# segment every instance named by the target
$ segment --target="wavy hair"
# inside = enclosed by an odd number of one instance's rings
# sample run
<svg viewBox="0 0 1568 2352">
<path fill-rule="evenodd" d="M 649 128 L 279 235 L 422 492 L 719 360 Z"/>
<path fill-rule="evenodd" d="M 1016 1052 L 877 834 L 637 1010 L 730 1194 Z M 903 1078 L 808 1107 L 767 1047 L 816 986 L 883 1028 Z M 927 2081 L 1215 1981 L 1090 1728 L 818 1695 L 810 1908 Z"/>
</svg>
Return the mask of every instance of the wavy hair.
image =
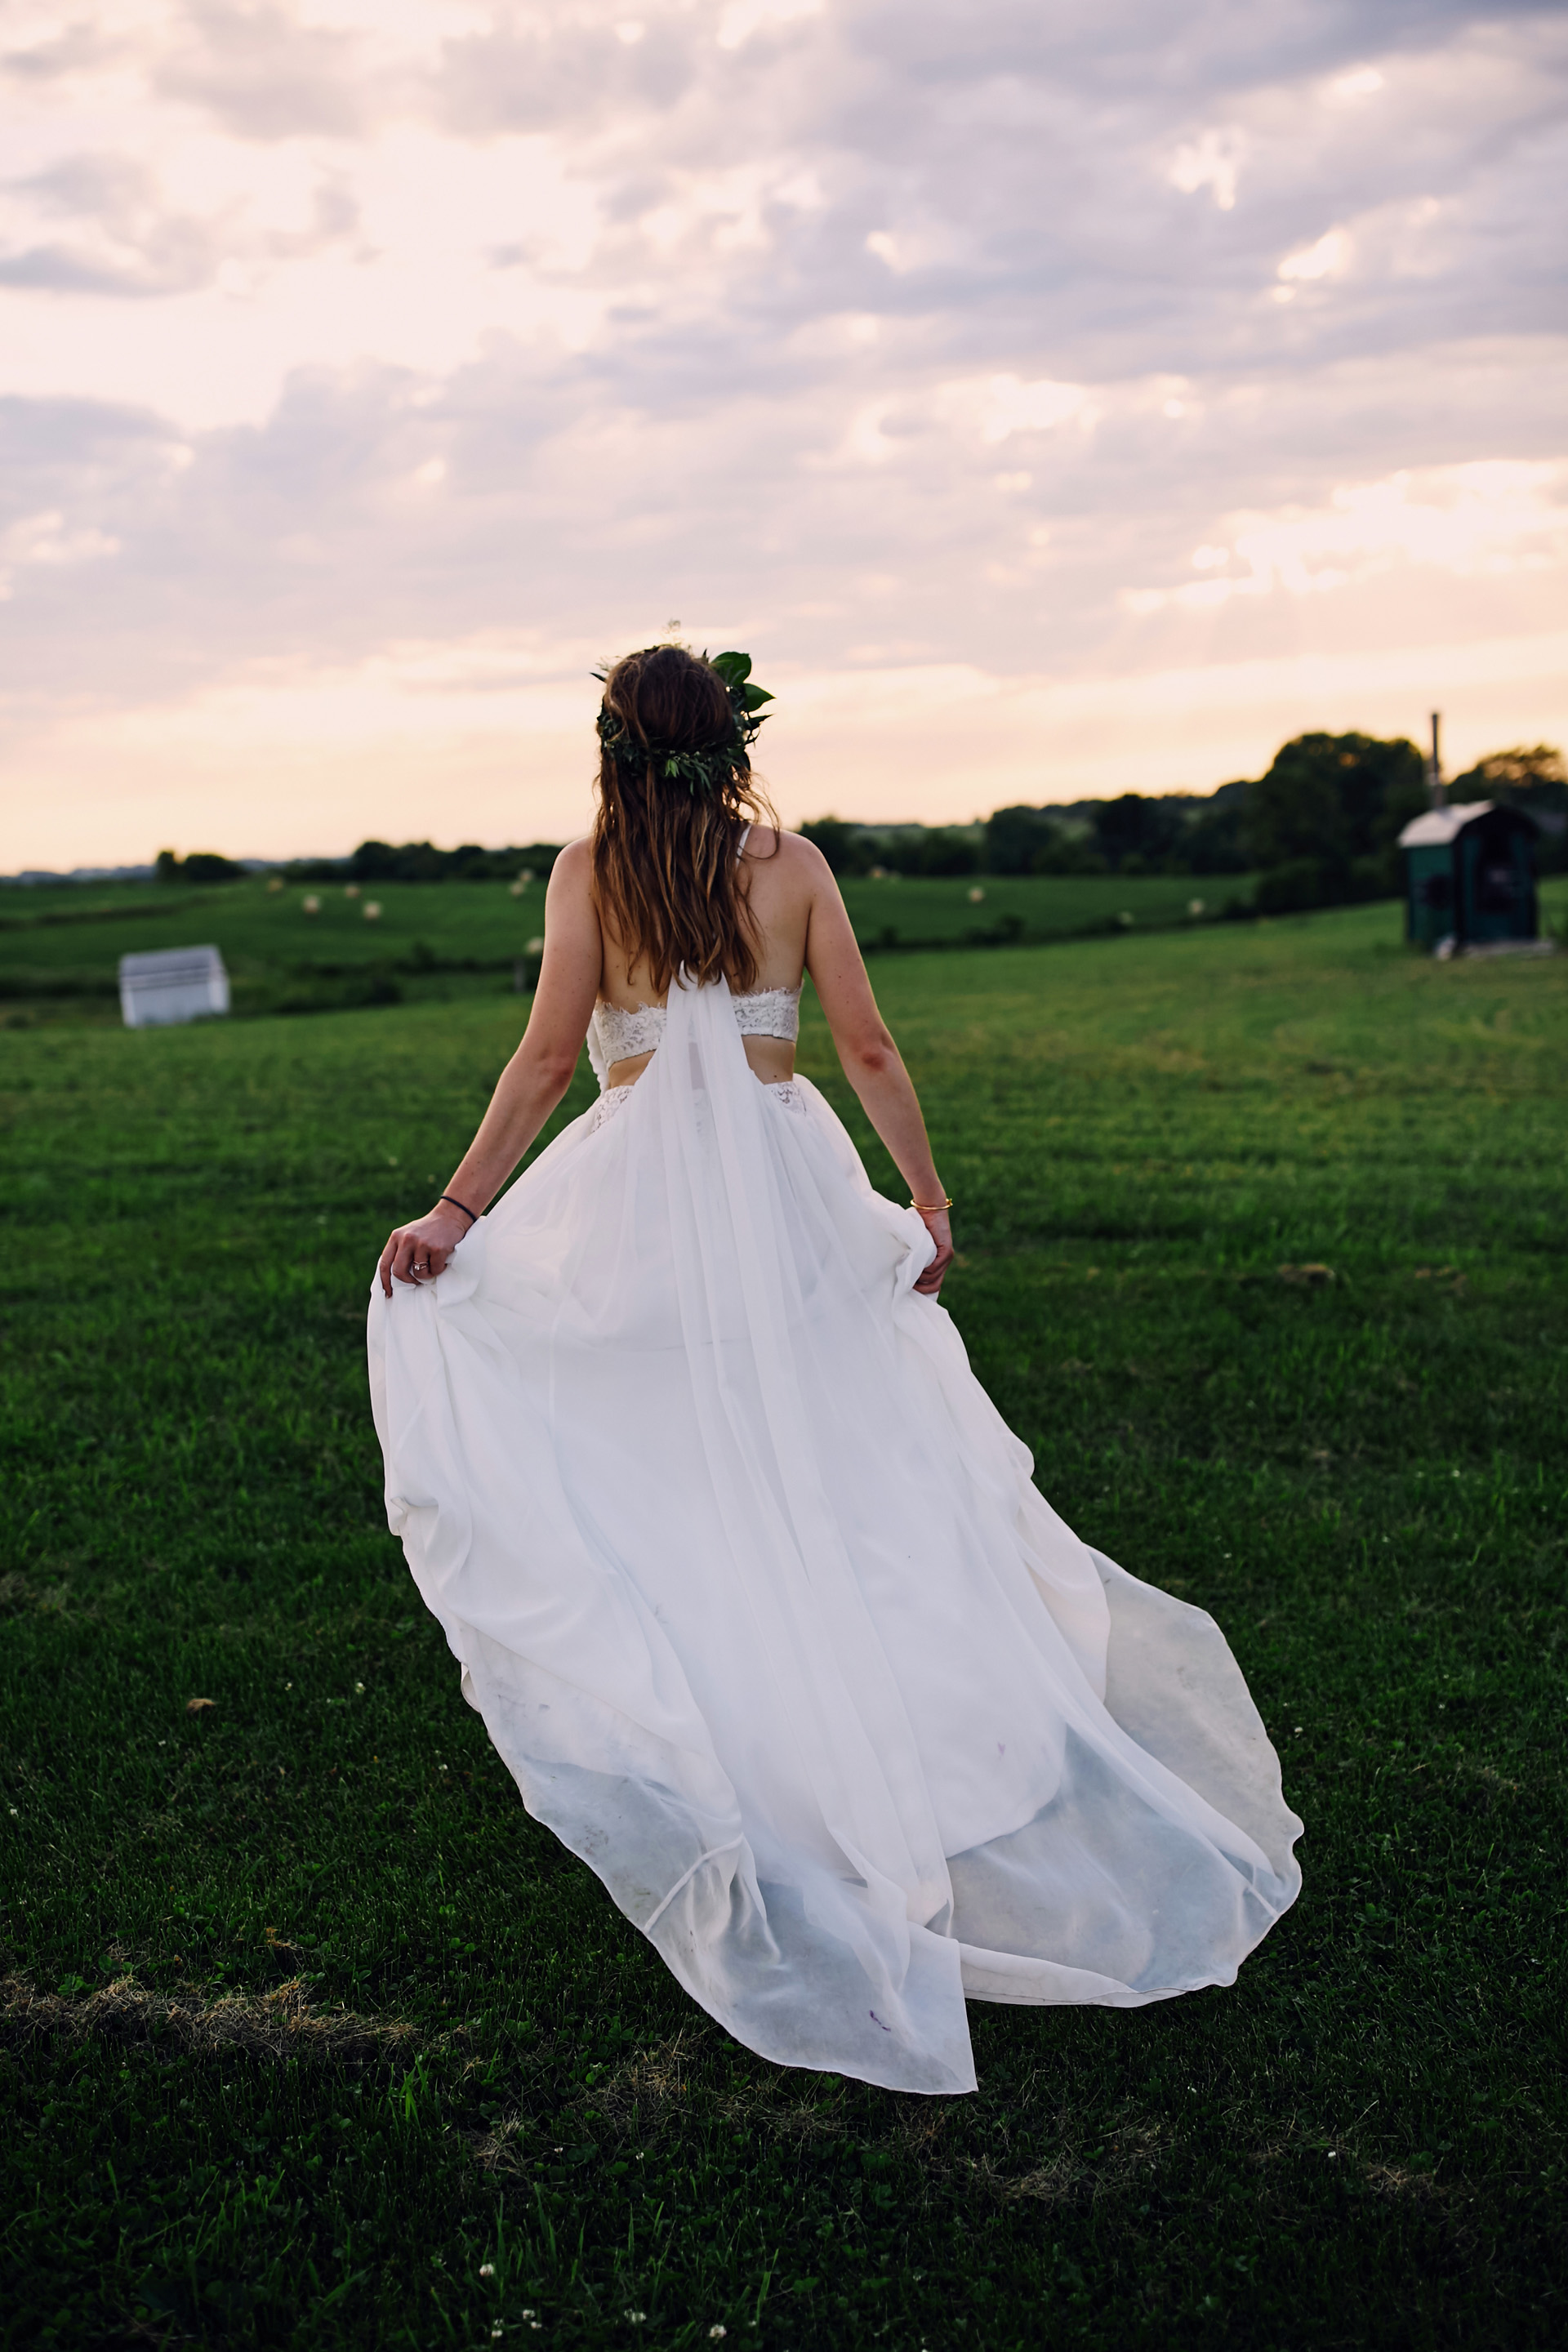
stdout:
<svg viewBox="0 0 1568 2352">
<path fill-rule="evenodd" d="M 738 993 L 755 986 L 760 945 L 737 853 L 747 823 L 777 821 L 740 743 L 721 756 L 736 731 L 730 684 L 710 663 L 677 645 L 666 644 L 629 654 L 611 667 L 605 678 L 604 709 L 617 722 L 618 751 L 601 740 L 598 806 L 591 837 L 593 888 L 600 917 L 634 969 L 646 961 L 654 992 L 662 997 L 682 967 L 700 984 L 722 975 Z M 665 772 L 674 754 L 703 753 L 704 789 Z M 627 761 L 627 736 L 648 755 Z"/>
</svg>

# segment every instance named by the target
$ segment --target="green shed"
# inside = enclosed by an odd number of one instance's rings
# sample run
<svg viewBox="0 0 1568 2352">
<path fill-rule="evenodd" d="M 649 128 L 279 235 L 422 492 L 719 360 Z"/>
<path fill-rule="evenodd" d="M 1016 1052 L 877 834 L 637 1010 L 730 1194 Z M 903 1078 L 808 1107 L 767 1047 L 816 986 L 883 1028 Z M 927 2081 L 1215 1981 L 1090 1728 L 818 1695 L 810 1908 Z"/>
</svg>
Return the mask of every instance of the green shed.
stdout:
<svg viewBox="0 0 1568 2352">
<path fill-rule="evenodd" d="M 1398 836 L 1405 861 L 1407 938 L 1413 945 L 1452 953 L 1464 948 L 1536 940 L 1539 928 L 1535 870 L 1536 824 L 1522 810 L 1481 801 L 1437 807 L 1411 821 Z"/>
</svg>

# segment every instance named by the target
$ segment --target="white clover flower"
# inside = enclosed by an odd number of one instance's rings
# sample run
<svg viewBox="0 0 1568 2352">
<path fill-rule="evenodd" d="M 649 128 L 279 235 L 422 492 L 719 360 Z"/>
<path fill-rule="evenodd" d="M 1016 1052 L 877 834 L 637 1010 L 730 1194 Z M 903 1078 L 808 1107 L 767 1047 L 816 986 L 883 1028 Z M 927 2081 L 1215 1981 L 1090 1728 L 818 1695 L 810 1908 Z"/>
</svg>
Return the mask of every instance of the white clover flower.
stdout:
<svg viewBox="0 0 1568 2352">
<path fill-rule="evenodd" d="M 647 2315 L 644 2311 L 627 2308 L 623 2312 L 623 2316 L 629 2324 L 637 2325 L 645 2323 Z"/>
<path fill-rule="evenodd" d="M 356 1695 L 363 1695 L 366 1686 L 363 1681 L 355 1681 L 353 1687 Z"/>
<path fill-rule="evenodd" d="M 488 2262 L 481 2264 L 479 2269 L 479 2276 L 482 2278 L 494 2277 L 496 2271 L 496 2265 L 492 2263 Z"/>
<path fill-rule="evenodd" d="M 727 2328 L 721 2324 L 716 2324 L 710 2326 L 708 2333 L 710 2340 L 721 2339 L 727 2336 Z"/>
</svg>

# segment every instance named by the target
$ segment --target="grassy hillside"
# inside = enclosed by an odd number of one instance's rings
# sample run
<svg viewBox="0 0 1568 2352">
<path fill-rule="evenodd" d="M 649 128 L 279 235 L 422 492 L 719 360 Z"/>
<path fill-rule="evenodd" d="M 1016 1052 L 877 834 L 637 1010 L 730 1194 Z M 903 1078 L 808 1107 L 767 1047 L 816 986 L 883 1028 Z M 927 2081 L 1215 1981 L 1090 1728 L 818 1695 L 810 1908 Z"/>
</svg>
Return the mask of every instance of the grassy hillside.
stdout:
<svg viewBox="0 0 1568 2352">
<path fill-rule="evenodd" d="M 511 992 L 514 965 L 543 929 L 544 884 L 535 879 L 518 895 L 500 882 L 367 885 L 352 898 L 342 887 L 313 886 L 276 891 L 259 878 L 205 889 L 176 885 L 49 887 L 0 892 L 0 1016 L 18 1027 L 41 1020 L 118 1021 L 117 971 L 121 953 L 210 943 L 219 945 L 231 976 L 236 1013 L 328 1010 L 357 1003 L 451 1001 L 456 997 Z M 1100 931 L 1189 924 L 1213 919 L 1229 899 L 1248 896 L 1250 883 L 1094 878 L 929 880 L 847 881 L 845 894 L 862 944 L 878 951 L 930 942 L 1038 940 Z"/>
<path fill-rule="evenodd" d="M 1220 1618 L 1284 1754 L 1287 1792 L 1306 1821 L 1304 1897 L 1229 1990 L 1134 2012 L 973 2009 L 979 2095 L 929 2102 L 765 2067 L 689 2004 L 589 1874 L 524 1816 L 385 1530 L 363 1375 L 363 1304 L 379 1241 L 447 1175 L 515 1037 L 521 1007 L 491 999 L 155 1033 L 62 1028 L 8 1035 L 0 1074 L 7 1160 L 0 1544 L 0 1922 L 5 1983 L 0 2344 L 348 2347 L 738 2345 L 781 2352 L 1095 2347 L 1547 2347 L 1563 2329 L 1563 1629 L 1568 961 L 1436 966 L 1404 954 L 1386 907 L 1267 925 L 882 960 L 877 985 L 924 1093 L 963 1253 L 946 1296 L 981 1375 L 1036 1454 L 1039 1485 L 1087 1538 Z M 801 1060 L 847 1114 L 880 1182 L 891 1178 L 808 1012 Z"/>
</svg>

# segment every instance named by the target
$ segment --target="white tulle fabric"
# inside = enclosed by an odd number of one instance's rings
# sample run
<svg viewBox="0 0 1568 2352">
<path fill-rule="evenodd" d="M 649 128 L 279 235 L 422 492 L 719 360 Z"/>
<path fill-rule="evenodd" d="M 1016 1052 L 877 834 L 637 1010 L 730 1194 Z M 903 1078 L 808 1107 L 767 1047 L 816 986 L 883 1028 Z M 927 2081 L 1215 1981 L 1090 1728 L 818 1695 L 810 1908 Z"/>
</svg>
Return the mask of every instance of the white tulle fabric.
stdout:
<svg viewBox="0 0 1568 2352">
<path fill-rule="evenodd" d="M 672 990 L 659 1049 L 613 1118 L 597 1107 L 565 1130 L 462 1243 L 438 1282 L 371 1298 L 370 1368 L 391 1525 L 528 1809 L 588 1864 L 697 2001 L 763 2057 L 921 2093 L 974 2086 L 964 2000 L 1131 2006 L 1232 1978 L 1300 1887 L 1277 1760 L 1227 1644 L 1209 1616 L 1136 1580 L 1079 1541 L 1031 1485 L 1031 1460 L 979 1388 L 947 1313 L 911 1289 L 933 1246 L 920 1218 L 873 1192 L 846 1132 L 809 1081 L 793 1081 L 794 1108 L 752 1076 L 724 984 Z"/>
</svg>

